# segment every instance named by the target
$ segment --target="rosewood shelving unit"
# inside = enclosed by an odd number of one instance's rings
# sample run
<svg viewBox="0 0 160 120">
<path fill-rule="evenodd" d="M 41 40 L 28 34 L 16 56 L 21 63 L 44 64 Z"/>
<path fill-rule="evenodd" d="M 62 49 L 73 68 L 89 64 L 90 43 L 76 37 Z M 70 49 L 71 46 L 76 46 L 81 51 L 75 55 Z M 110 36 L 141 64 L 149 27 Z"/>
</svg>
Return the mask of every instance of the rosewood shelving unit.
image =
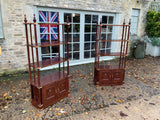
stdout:
<svg viewBox="0 0 160 120">
<path fill-rule="evenodd" d="M 61 99 L 67 96 L 68 96 L 69 90 L 69 79 L 68 81 L 69 73 L 69 47 L 68 43 L 69 33 L 68 35 L 69 30 L 68 28 L 69 24 L 68 17 L 67 19 L 67 23 L 63 24 L 59 23 L 59 19 L 56 23 L 36 23 L 36 19 L 34 14 L 33 21 L 33 23 L 28 23 L 25 15 L 24 21 L 26 34 L 26 40 L 28 57 L 29 75 L 30 84 L 31 88 L 31 101 L 32 105 L 39 109 L 43 109 L 55 103 Z M 44 42 L 42 43 L 38 42 L 38 39 L 37 30 L 41 24 L 47 24 L 56 25 L 57 27 L 57 35 L 58 39 L 56 41 L 48 42 Z M 48 47 L 51 46 L 57 46 L 58 50 L 58 55 L 53 57 L 50 59 L 43 60 L 41 61 L 39 60 L 39 56 L 40 48 L 43 47 Z M 43 68 L 53 65 L 55 65 L 58 64 L 58 69 L 54 70 L 53 69 L 53 73 L 45 75 L 46 76 L 41 75 L 41 73 L 40 69 Z M 67 38 L 65 37 L 64 39 L 64 28 L 66 28 Z M 60 35 L 62 36 L 62 40 L 60 42 Z M 62 29 L 60 32 L 60 25 Z M 61 52 L 60 46 L 63 50 Z M 66 50 L 66 53 L 63 52 Z"/>
<path fill-rule="evenodd" d="M 122 25 L 116 25 L 102 24 L 102 22 L 101 21 L 99 25 L 97 22 L 96 40 L 95 51 L 95 57 L 94 76 L 94 84 L 97 85 L 103 86 L 104 85 L 120 85 L 124 83 L 125 70 L 127 57 L 127 52 L 129 40 L 130 26 L 130 21 L 128 25 L 125 24 L 125 20 Z M 122 35 L 121 36 L 120 39 L 115 40 L 113 39 L 102 39 L 102 29 L 108 29 L 108 27 L 112 27 L 114 30 L 118 30 L 118 33 Z M 106 51 L 108 50 L 102 52 L 101 49 L 102 43 L 111 44 L 109 45 L 117 43 L 119 47 L 117 51 L 116 49 L 116 52 L 114 52 L 110 50 Z M 99 58 L 107 56 L 119 57 L 119 59 L 116 63 L 112 64 L 109 61 L 103 62 L 99 60 L 101 59 Z M 113 48 L 111 49 L 115 49 L 117 48 Z"/>
</svg>

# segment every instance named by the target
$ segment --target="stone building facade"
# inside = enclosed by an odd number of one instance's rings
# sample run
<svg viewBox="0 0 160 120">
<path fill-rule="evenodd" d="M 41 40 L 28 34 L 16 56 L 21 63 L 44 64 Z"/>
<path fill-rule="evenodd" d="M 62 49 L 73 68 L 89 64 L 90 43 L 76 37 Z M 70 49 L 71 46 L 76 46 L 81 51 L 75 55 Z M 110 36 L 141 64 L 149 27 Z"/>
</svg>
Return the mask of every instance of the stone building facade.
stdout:
<svg viewBox="0 0 160 120">
<path fill-rule="evenodd" d="M 8 71 L 23 70 L 27 68 L 27 53 L 25 43 L 26 45 L 25 35 L 25 31 L 23 21 L 24 23 L 24 14 L 26 14 L 28 21 L 32 21 L 34 12 L 38 17 L 38 11 L 41 10 L 45 11 L 49 10 L 50 11 L 54 11 L 63 13 L 66 11 L 73 13 L 82 13 L 83 15 L 90 14 L 94 15 L 94 12 L 97 16 L 98 14 L 113 15 L 115 19 L 115 23 L 118 24 L 123 23 L 124 18 L 128 24 L 128 20 L 132 17 L 132 11 L 134 10 L 138 10 L 139 12 L 137 25 L 136 30 L 137 28 L 136 34 L 139 36 L 143 36 L 145 33 L 145 15 L 148 8 L 153 1 L 151 0 L 1 0 L 0 2 L 1 10 L 2 26 L 3 32 L 3 36 L 0 40 L 0 45 L 2 48 L 2 55 L 0 55 L 0 73 L 2 73 Z M 104 15 L 100 15 L 99 17 L 103 16 Z"/>
</svg>

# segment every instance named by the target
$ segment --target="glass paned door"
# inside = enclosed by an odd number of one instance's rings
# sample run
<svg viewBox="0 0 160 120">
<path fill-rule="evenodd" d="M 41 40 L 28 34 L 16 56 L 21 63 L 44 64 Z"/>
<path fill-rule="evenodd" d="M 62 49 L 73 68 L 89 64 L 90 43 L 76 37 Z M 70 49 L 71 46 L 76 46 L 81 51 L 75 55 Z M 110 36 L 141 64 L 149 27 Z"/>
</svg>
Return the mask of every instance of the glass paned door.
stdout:
<svg viewBox="0 0 160 120">
<path fill-rule="evenodd" d="M 64 22 L 68 22 L 66 21 L 67 19 L 67 15 L 69 19 L 69 25 L 70 23 L 69 28 L 69 58 L 72 60 L 79 60 L 80 58 L 80 14 L 76 13 L 64 13 Z M 67 33 L 66 35 L 67 29 L 66 30 L 67 25 L 65 28 L 65 40 L 67 37 Z M 65 55 L 67 51 L 66 52 L 67 45 L 65 48 Z"/>
<path fill-rule="evenodd" d="M 41 44 L 43 42 L 48 42 L 57 41 L 58 37 L 57 29 L 57 25 L 43 24 L 44 23 L 57 23 L 58 13 L 56 12 L 43 11 L 39 11 L 39 22 L 41 23 L 40 26 L 40 40 Z M 47 59 L 53 58 L 54 57 L 58 54 L 58 50 L 57 46 L 51 46 L 49 47 L 42 47 L 41 50 L 41 54 L 42 52 L 41 56 L 42 60 Z"/>
<path fill-rule="evenodd" d="M 107 13 L 93 12 L 85 11 L 69 10 L 65 9 L 47 8 L 38 8 L 37 14 L 40 23 L 53 23 L 53 22 L 57 23 L 57 16 L 59 16 L 59 19 L 60 23 L 66 23 L 67 21 L 67 17 L 68 15 L 69 23 L 69 36 L 68 34 L 69 40 L 69 52 L 70 64 L 75 65 L 75 64 L 88 63 L 94 61 L 95 53 L 96 30 L 96 26 L 97 20 L 99 24 L 101 19 L 103 24 L 112 24 L 116 22 L 116 15 L 111 13 Z M 37 32 L 39 32 L 38 41 L 41 42 L 47 42 L 56 41 L 58 36 L 58 30 L 56 24 L 55 26 L 42 24 L 38 27 L 40 27 Z M 50 47 L 38 48 L 41 49 L 40 57 L 41 56 L 40 60 L 53 58 L 54 57 L 58 55 L 58 51 L 60 47 L 60 57 L 62 54 L 63 49 L 61 45 L 59 48 L 55 46 Z M 102 33 L 101 38 L 103 40 L 109 39 L 112 40 L 113 38 L 116 39 L 115 32 L 115 28 L 113 27 L 107 26 L 109 27 L 103 27 L 101 30 Z M 59 35 L 60 41 L 67 40 L 67 25 L 65 26 L 60 26 L 59 29 L 60 34 Z M 111 45 L 109 41 L 108 43 L 103 42 L 105 43 L 101 43 L 101 52 L 108 52 L 112 51 L 111 47 L 117 45 L 113 43 Z M 66 45 L 64 50 L 66 56 L 67 53 L 67 47 Z M 60 32 L 64 31 L 64 33 Z M 107 59 L 109 58 L 104 58 Z"/>
<path fill-rule="evenodd" d="M 84 58 L 91 58 L 95 56 L 95 48 L 96 32 L 96 24 L 98 19 L 98 15 L 94 15 L 86 14 L 85 16 L 84 31 Z"/>
</svg>

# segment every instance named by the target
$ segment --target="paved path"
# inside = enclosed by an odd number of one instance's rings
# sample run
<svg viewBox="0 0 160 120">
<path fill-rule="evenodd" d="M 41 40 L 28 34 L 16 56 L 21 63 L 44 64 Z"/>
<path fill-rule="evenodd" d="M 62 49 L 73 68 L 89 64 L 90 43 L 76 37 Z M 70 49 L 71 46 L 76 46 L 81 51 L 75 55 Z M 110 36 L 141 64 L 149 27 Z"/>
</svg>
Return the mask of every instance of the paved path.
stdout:
<svg viewBox="0 0 160 120">
<path fill-rule="evenodd" d="M 141 99 L 136 100 L 122 104 L 111 106 L 97 110 L 92 111 L 80 114 L 78 114 L 62 119 L 63 120 L 160 120 L 160 94 L 154 96 Z"/>
</svg>

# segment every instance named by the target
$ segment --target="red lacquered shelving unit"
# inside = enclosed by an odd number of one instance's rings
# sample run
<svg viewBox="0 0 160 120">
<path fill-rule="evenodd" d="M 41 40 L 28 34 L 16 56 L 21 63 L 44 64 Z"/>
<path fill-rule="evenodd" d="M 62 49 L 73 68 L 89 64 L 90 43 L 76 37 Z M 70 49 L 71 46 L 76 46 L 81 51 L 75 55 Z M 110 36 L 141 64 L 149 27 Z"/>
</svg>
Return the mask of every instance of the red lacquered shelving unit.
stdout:
<svg viewBox="0 0 160 120">
<path fill-rule="evenodd" d="M 63 24 L 60 24 L 58 19 L 57 23 L 36 23 L 36 19 L 34 14 L 33 23 L 28 23 L 25 15 L 24 21 L 26 34 L 26 40 L 28 57 L 29 75 L 30 82 L 31 88 L 31 101 L 32 105 L 39 109 L 43 109 L 55 103 L 61 99 L 67 96 L 68 96 L 69 90 L 69 79 L 68 81 L 69 73 L 69 44 L 68 46 L 69 41 L 68 40 L 69 36 L 68 32 L 69 32 L 68 28 L 69 24 L 68 17 L 67 19 L 67 23 Z M 58 39 L 55 41 L 38 43 L 37 34 L 37 29 L 39 24 L 52 24 L 57 25 L 57 33 Z M 58 55 L 49 59 L 44 60 L 40 61 L 39 58 L 39 52 L 40 52 L 39 48 L 45 47 L 49 47 L 50 46 L 57 46 L 58 50 Z M 55 65 L 58 64 L 58 68 L 57 72 L 54 72 L 48 75 L 42 76 L 40 70 L 42 68 L 44 68 L 53 65 Z M 64 26 L 68 26 L 66 28 L 67 33 L 67 37 L 65 40 L 64 37 Z M 62 36 L 62 40 L 60 42 L 60 35 Z M 60 26 L 62 26 L 62 30 L 60 32 Z M 60 47 L 60 46 L 62 46 L 62 53 Z M 67 52 L 65 53 L 64 54 L 66 48 Z M 65 68 L 65 62 L 67 66 Z"/>
<path fill-rule="evenodd" d="M 125 20 L 124 23 L 121 25 L 116 25 L 102 24 L 101 21 L 99 25 L 97 22 L 96 40 L 95 51 L 95 58 L 94 75 L 94 84 L 97 85 L 102 85 L 100 86 L 107 85 L 120 85 L 124 83 L 125 68 L 126 64 L 127 56 L 127 52 L 129 39 L 130 25 L 131 24 L 130 21 L 128 25 L 125 24 Z M 119 29 L 117 30 L 122 30 L 117 32 L 121 33 L 120 32 L 122 33 L 121 39 L 119 40 L 102 40 L 101 38 L 102 32 L 101 32 L 103 28 L 107 29 L 108 25 L 110 27 L 119 27 Z M 106 42 L 111 44 L 115 42 L 119 42 L 120 47 L 119 48 L 118 52 L 114 52 L 110 51 L 101 52 L 101 46 L 102 42 L 105 43 L 107 43 Z M 103 64 L 100 64 L 100 58 L 106 56 L 112 56 L 119 57 L 119 62 L 118 60 L 117 64 L 107 64 L 107 62 Z M 113 49 L 115 49 L 114 47 Z"/>
</svg>

